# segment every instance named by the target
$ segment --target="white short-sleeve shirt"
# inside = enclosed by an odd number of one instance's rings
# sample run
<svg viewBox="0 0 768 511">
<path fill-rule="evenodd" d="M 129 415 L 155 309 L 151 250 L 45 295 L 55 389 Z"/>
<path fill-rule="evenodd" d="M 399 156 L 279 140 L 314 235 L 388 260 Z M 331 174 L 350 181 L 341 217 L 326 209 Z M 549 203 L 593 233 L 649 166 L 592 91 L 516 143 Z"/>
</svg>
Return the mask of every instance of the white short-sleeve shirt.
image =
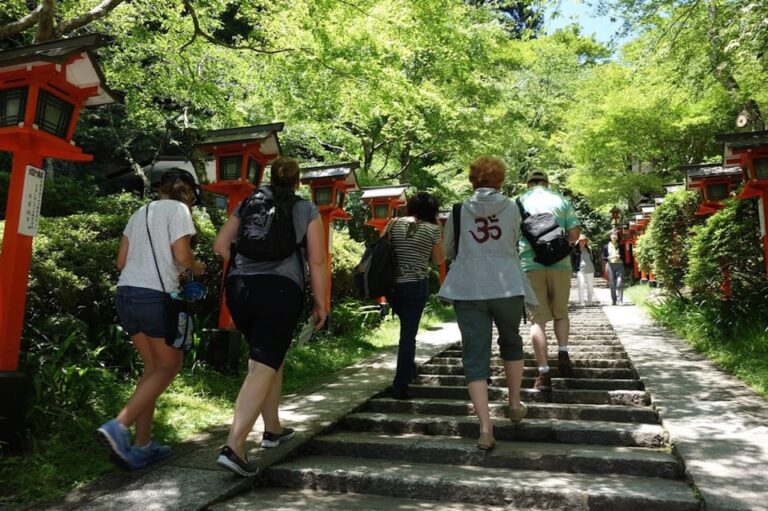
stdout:
<svg viewBox="0 0 768 511">
<path fill-rule="evenodd" d="M 131 216 L 123 232 L 128 239 L 128 252 L 125 266 L 122 271 L 117 285 L 146 288 L 162 291 L 170 292 L 179 288 L 179 275 L 185 269 L 177 264 L 173 257 L 172 250 L 173 243 L 184 236 L 196 234 L 196 232 L 189 208 L 183 203 L 175 200 L 165 199 L 154 201 L 141 207 Z M 160 282 L 148 236 L 147 225 L 149 229 L 159 272 L 163 280 L 163 286 Z M 147 208 L 149 209 L 147 220 Z"/>
</svg>

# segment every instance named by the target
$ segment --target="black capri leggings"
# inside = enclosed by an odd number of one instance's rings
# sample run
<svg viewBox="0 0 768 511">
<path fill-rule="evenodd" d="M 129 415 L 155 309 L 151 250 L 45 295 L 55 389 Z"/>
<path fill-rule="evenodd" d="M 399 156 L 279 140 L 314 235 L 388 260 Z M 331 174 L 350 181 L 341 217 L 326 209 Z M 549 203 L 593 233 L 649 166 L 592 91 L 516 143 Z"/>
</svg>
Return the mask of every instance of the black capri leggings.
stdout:
<svg viewBox="0 0 768 511">
<path fill-rule="evenodd" d="M 302 307 L 303 299 L 302 289 L 290 278 L 276 275 L 248 275 L 228 277 L 225 283 L 227 304 L 237 329 L 247 338 L 249 345 L 249 358 L 278 370 L 282 364 L 292 339 L 292 335 L 298 322 Z"/>
</svg>

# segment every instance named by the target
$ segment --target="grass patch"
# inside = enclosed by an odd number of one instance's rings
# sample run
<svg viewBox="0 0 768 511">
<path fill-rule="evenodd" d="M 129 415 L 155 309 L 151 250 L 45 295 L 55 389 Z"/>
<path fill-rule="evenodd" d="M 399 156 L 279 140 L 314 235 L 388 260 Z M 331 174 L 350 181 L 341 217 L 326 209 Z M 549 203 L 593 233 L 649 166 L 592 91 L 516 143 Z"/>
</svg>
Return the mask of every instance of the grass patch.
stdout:
<svg viewBox="0 0 768 511">
<path fill-rule="evenodd" d="M 28 451 L 22 456 L 4 456 L 0 458 L 0 505 L 39 503 L 57 498 L 115 469 L 100 446 L 94 440 L 94 431 L 107 417 L 114 416 L 127 399 L 135 384 L 136 377 L 120 379 L 109 371 L 95 374 L 87 410 L 62 410 L 52 403 L 34 410 Z M 338 370 L 398 344 L 399 322 L 389 316 L 379 323 L 378 315 L 358 314 L 358 304 L 339 304 L 333 316 L 342 331 L 336 337 L 322 332 L 304 346 L 291 348 L 286 358 L 284 392 L 289 393 L 324 380 Z M 184 368 L 167 391 L 158 399 L 154 435 L 161 442 L 175 443 L 181 442 L 211 427 L 227 423 L 232 417 L 234 401 L 243 379 L 247 362 L 243 356 L 240 375 L 219 374 L 199 362 Z M 452 319 L 452 309 L 432 300 L 428 304 L 421 326 L 426 328 Z"/>
<path fill-rule="evenodd" d="M 752 323 L 742 322 L 726 335 L 721 332 L 702 308 L 675 297 L 664 297 L 644 286 L 636 286 L 628 290 L 632 301 L 643 306 L 656 321 L 673 331 L 703 354 L 719 367 L 740 379 L 762 396 L 768 396 L 768 333 L 762 325 L 764 318 L 754 318 Z"/>
</svg>

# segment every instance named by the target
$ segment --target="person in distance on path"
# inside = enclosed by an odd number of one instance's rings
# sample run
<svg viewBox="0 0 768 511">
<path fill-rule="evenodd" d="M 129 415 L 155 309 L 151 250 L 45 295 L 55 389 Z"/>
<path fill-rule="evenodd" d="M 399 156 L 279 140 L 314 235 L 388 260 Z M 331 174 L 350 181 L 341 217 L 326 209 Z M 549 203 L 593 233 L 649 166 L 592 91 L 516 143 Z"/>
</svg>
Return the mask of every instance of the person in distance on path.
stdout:
<svg viewBox="0 0 768 511">
<path fill-rule="evenodd" d="M 534 261 L 535 253 L 525 237 L 520 238 L 520 258 L 524 269 L 536 294 L 540 306 L 531 316 L 531 326 L 530 333 L 539 371 L 533 387 L 538 390 L 551 390 L 551 377 L 548 363 L 547 342 L 545 327 L 550 320 L 554 320 L 554 331 L 558 344 L 558 367 L 561 377 L 573 377 L 573 371 L 568 352 L 569 328 L 568 303 L 571 280 L 571 264 L 567 255 L 561 260 L 547 267 Z M 532 171 L 526 179 L 528 190 L 518 197 L 525 211 L 532 215 L 543 213 L 550 213 L 555 216 L 556 221 L 567 233 L 568 241 L 572 244 L 578 240 L 581 231 L 580 222 L 571 203 L 565 197 L 549 188 L 548 175 L 542 171 Z"/>
<path fill-rule="evenodd" d="M 453 303 L 462 339 L 462 360 L 469 393 L 479 421 L 479 436 L 477 447 L 484 450 L 491 449 L 495 444 L 488 400 L 488 379 L 491 375 L 490 368 L 492 325 L 496 324 L 499 333 L 497 341 L 507 381 L 509 405 L 509 419 L 515 423 L 523 419 L 528 409 L 521 401 L 521 385 L 524 356 L 522 340 L 519 330 L 525 301 L 534 307 L 537 303 L 535 296 L 521 267 L 517 248 L 520 235 L 521 216 L 517 205 L 499 191 L 504 181 L 506 166 L 500 159 L 481 155 L 470 164 L 469 178 L 475 193 L 461 204 L 458 240 L 454 232 L 454 211 L 448 217 L 445 232 L 445 254 L 455 259 L 438 294 L 442 298 Z"/>
<path fill-rule="evenodd" d="M 602 258 L 608 278 L 611 295 L 612 305 L 623 304 L 624 255 L 624 247 L 618 243 L 619 234 L 614 230 L 610 235 L 610 240 L 604 247 L 602 253 Z"/>
<path fill-rule="evenodd" d="M 578 282 L 579 303 L 580 307 L 585 305 L 585 295 L 587 304 L 593 304 L 594 286 L 594 278 L 595 268 L 593 255 L 586 236 L 582 233 L 579 237 L 578 242 L 571 254 L 572 271 L 576 274 Z"/>
</svg>

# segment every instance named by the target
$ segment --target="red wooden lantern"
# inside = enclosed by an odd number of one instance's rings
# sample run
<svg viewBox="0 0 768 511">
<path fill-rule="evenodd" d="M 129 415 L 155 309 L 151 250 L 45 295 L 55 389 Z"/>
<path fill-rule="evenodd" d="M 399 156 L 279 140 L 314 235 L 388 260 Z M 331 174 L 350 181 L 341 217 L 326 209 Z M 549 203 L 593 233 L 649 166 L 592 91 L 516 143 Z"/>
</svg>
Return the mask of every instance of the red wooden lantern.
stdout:
<svg viewBox="0 0 768 511">
<path fill-rule="evenodd" d="M 402 185 L 371 187 L 367 187 L 363 189 L 362 200 L 369 205 L 371 212 L 371 218 L 365 223 L 375 228 L 382 233 L 390 219 L 398 216 L 398 208 L 406 204 L 406 198 L 405 191 L 409 185 L 404 184 Z"/>
<path fill-rule="evenodd" d="M 736 167 L 724 167 L 720 164 L 700 164 L 696 165 L 686 165 L 681 168 L 686 171 L 686 187 L 690 190 L 698 190 L 702 197 L 702 201 L 696 214 L 701 216 L 711 214 L 716 212 L 724 207 L 723 200 L 731 196 L 732 192 L 742 180 L 741 170 Z"/>
<path fill-rule="evenodd" d="M 203 139 L 196 146 L 215 158 L 215 178 L 213 182 L 201 185 L 202 189 L 215 194 L 222 205 L 225 205 L 230 216 L 239 203 L 261 184 L 265 167 L 270 161 L 281 155 L 278 134 L 283 128 L 283 123 L 269 124 L 208 131 Z M 223 329 L 233 330 L 235 326 L 226 305 L 225 293 L 221 293 L 221 302 L 218 326 Z"/>
<path fill-rule="evenodd" d="M 40 168 L 45 158 L 85 162 L 93 159 L 74 144 L 72 139 L 81 108 L 116 102 L 121 98 L 108 88 L 92 51 L 102 45 L 102 37 L 98 34 L 84 36 L 0 52 L 0 151 L 13 152 L 13 159 L 0 266 L 0 371 L 13 371 L 17 368 L 33 236 L 36 232 L 42 192 L 42 183 L 45 173 Z"/>
<path fill-rule="evenodd" d="M 216 167 L 216 176 L 213 182 L 200 186 L 205 190 L 225 198 L 227 202 L 227 210 L 231 214 L 235 207 L 255 188 L 261 184 L 266 165 L 281 154 L 278 133 L 283 130 L 284 123 L 270 124 L 208 131 L 205 138 L 196 146 L 215 157 Z"/>
<path fill-rule="evenodd" d="M 313 201 L 318 208 L 323 221 L 324 229 L 324 237 L 328 266 L 326 298 L 326 308 L 330 311 L 331 299 L 331 269 L 332 253 L 331 224 L 335 219 L 346 220 L 352 218 L 344 209 L 347 192 L 359 189 L 355 172 L 359 165 L 358 161 L 321 166 L 305 167 L 302 170 L 301 184 L 310 184 Z"/>
<path fill-rule="evenodd" d="M 47 42 L 42 44 L 0 52 L 0 150 L 12 153 L 13 157 L 0 262 L 0 412 L 0 442 L 15 443 L 22 428 L 26 405 L 27 377 L 17 371 L 32 251 L 32 238 L 36 235 L 46 171 L 41 169 L 45 157 L 80 162 L 92 161 L 92 156 L 84 154 L 72 139 L 81 109 L 120 101 L 120 97 L 108 88 L 93 52 L 103 41 L 99 33 L 86 36 Z"/>
<path fill-rule="evenodd" d="M 764 256 L 766 267 L 766 277 L 768 277 L 768 234 L 766 230 L 766 221 L 768 217 L 768 131 L 756 131 L 754 132 L 719 134 L 716 139 L 724 143 L 724 166 L 738 166 L 741 170 L 745 186 L 737 198 L 744 199 L 757 197 L 759 205 L 758 210 L 761 232 L 763 240 Z"/>
</svg>

